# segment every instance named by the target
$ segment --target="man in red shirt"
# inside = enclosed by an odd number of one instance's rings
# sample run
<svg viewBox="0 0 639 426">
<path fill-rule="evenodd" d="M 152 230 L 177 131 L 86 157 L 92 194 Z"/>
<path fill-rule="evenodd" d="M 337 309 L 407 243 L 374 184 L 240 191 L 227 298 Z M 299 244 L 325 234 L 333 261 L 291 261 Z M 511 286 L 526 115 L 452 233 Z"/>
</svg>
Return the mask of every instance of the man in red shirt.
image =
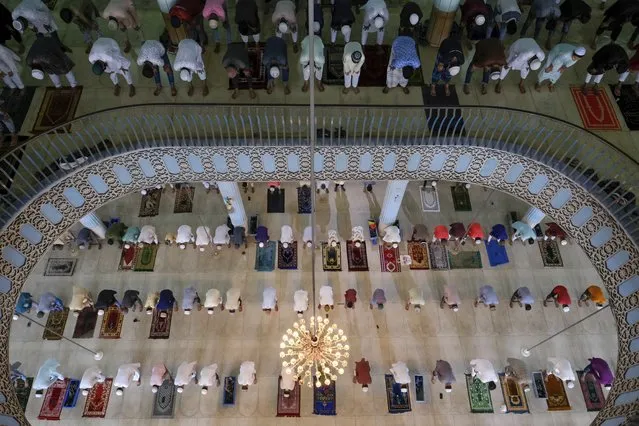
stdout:
<svg viewBox="0 0 639 426">
<path fill-rule="evenodd" d="M 564 312 L 569 312 L 570 308 L 571 300 L 570 296 L 566 287 L 562 285 L 556 285 L 553 289 L 543 302 L 543 305 L 546 306 L 548 302 L 554 302 L 556 307 L 560 307 L 558 306 L 561 305 Z"/>
<path fill-rule="evenodd" d="M 480 244 L 484 240 L 485 236 L 484 232 L 480 224 L 475 222 L 470 224 L 468 230 L 467 235 L 474 240 L 475 244 Z"/>
<path fill-rule="evenodd" d="M 347 308 L 354 309 L 354 305 L 357 300 L 357 291 L 354 289 L 348 289 L 345 293 L 345 308 Z"/>
<path fill-rule="evenodd" d="M 362 391 L 367 393 L 368 389 L 368 385 L 372 383 L 370 372 L 370 366 L 368 361 L 364 357 L 361 360 L 355 363 L 355 371 L 353 379 L 353 383 L 360 384 L 362 385 Z"/>
<path fill-rule="evenodd" d="M 439 225 L 434 228 L 433 238 L 432 242 L 436 242 L 439 240 L 442 244 L 446 244 L 450 237 L 449 231 L 447 227 L 443 225 Z"/>
</svg>

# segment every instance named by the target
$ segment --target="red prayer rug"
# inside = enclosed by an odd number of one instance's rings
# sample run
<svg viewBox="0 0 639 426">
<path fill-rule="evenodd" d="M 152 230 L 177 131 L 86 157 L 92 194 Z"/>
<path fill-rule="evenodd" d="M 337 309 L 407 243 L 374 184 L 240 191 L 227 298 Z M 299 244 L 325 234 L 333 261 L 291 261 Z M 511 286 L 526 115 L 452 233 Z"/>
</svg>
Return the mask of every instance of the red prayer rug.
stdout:
<svg viewBox="0 0 639 426">
<path fill-rule="evenodd" d="M 111 392 L 113 380 L 112 378 L 106 378 L 104 383 L 97 383 L 91 388 L 87 397 L 82 417 L 104 418 L 106 413 Z"/>
<path fill-rule="evenodd" d="M 172 317 L 173 310 L 171 309 L 164 311 L 154 309 L 150 332 L 149 339 L 168 339 L 170 336 L 170 332 Z M 159 315 L 163 312 L 167 312 L 167 316 L 163 318 Z"/>
<path fill-rule="evenodd" d="M 401 264 L 400 259 L 399 248 L 394 248 L 390 245 L 382 244 L 379 248 L 380 256 L 381 272 L 401 272 Z"/>
<path fill-rule="evenodd" d="M 601 410 L 605 404 L 605 398 L 600 384 L 595 376 L 591 373 L 586 374 L 582 371 L 577 371 L 577 374 L 582 392 L 585 401 L 586 407 L 589 412 Z"/>
<path fill-rule="evenodd" d="M 582 92 L 581 86 L 572 86 L 571 93 L 575 102 L 584 126 L 587 130 L 621 130 L 620 124 L 613 106 L 604 90 L 602 90 L 597 96 L 590 90 L 585 96 Z"/>
<path fill-rule="evenodd" d="M 134 266 L 135 257 L 136 253 L 136 245 L 131 245 L 128 249 L 123 247 L 120 260 L 118 267 L 119 270 L 132 270 Z"/>
<path fill-rule="evenodd" d="M 69 379 L 59 380 L 54 383 L 48 388 L 39 414 L 37 419 L 44 420 L 60 420 L 60 416 L 63 406 L 69 381 Z"/>
<path fill-rule="evenodd" d="M 118 307 L 111 306 L 104 313 L 101 327 L 100 331 L 99 338 L 108 339 L 119 339 L 121 333 L 124 316 Z"/>
<path fill-rule="evenodd" d="M 366 248 L 366 243 L 362 242 L 360 247 L 356 247 L 354 242 L 348 239 L 347 244 L 347 249 L 348 271 L 369 271 Z"/>
<path fill-rule="evenodd" d="M 278 382 L 278 394 L 277 413 L 277 417 L 300 417 L 300 399 L 301 395 L 300 388 L 300 384 L 296 382 L 294 389 L 290 393 L 290 397 L 285 397 L 283 391 L 280 387 L 280 383 L 282 379 L 280 375 Z"/>
</svg>

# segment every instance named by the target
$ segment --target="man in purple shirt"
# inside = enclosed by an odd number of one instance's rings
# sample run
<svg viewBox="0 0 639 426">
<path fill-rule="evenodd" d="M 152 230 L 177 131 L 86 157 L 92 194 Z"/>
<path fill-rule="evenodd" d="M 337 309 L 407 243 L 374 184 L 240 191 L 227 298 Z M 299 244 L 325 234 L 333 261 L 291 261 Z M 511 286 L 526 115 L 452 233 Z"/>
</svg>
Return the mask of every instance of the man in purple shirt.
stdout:
<svg viewBox="0 0 639 426">
<path fill-rule="evenodd" d="M 375 304 L 379 310 L 382 310 L 386 301 L 384 290 L 379 288 L 374 291 L 370 304 L 370 309 L 372 309 Z"/>
<path fill-rule="evenodd" d="M 584 374 L 591 373 L 595 376 L 601 385 L 603 385 L 606 390 L 610 390 L 611 389 L 614 378 L 613 374 L 609 366 L 606 361 L 600 358 L 593 357 L 589 359 L 590 363 L 584 370 Z"/>
</svg>

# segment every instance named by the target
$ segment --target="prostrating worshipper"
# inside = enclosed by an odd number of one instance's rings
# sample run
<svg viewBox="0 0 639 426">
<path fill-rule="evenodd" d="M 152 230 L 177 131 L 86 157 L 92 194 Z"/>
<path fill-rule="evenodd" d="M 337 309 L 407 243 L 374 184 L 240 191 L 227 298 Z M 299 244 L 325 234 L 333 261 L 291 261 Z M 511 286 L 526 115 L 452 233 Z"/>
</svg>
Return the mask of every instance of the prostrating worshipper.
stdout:
<svg viewBox="0 0 639 426">
<path fill-rule="evenodd" d="M 600 358 L 594 357 L 589 359 L 590 363 L 584 369 L 584 375 L 590 373 L 594 375 L 598 381 L 606 390 L 610 390 L 612 386 L 614 379 L 614 375 L 607 362 Z"/>
<path fill-rule="evenodd" d="M 520 38 L 525 37 L 528 29 L 532 23 L 535 19 L 535 26 L 533 38 L 537 39 L 545 22 L 548 20 L 556 20 L 561 16 L 561 12 L 558 0 L 533 0 L 532 4 L 527 17 L 522 27 L 520 34 Z"/>
<path fill-rule="evenodd" d="M 349 288 L 345 293 L 345 308 L 350 309 L 354 309 L 354 306 L 357 300 L 357 292 L 355 289 Z"/>
<path fill-rule="evenodd" d="M 435 368 L 433 371 L 431 379 L 431 383 L 435 385 L 435 379 L 439 380 L 439 382 L 444 384 L 446 393 L 452 392 L 452 384 L 456 382 L 450 363 L 444 360 L 437 360 Z"/>
<path fill-rule="evenodd" d="M 202 368 L 200 372 L 199 377 L 198 383 L 201 387 L 201 395 L 207 395 L 208 391 L 208 388 L 213 386 L 220 387 L 220 379 L 218 373 L 218 366 L 215 362 Z"/>
<path fill-rule="evenodd" d="M 270 237 L 268 233 L 268 228 L 264 226 L 258 226 L 256 230 L 256 233 L 255 238 L 258 245 L 261 248 L 268 244 Z"/>
<path fill-rule="evenodd" d="M 325 194 L 329 194 L 329 190 L 328 185 L 329 187 L 329 181 L 317 181 L 316 186 L 316 193 L 319 194 L 320 194 L 321 191 L 327 193 Z"/>
<path fill-rule="evenodd" d="M 410 37 L 404 36 L 399 36 L 393 42 L 391 49 L 387 73 L 386 85 L 383 90 L 383 93 L 388 93 L 390 89 L 400 86 L 405 94 L 409 94 L 408 84 L 410 79 L 418 67 L 419 69 L 421 65 L 415 40 Z"/>
<path fill-rule="evenodd" d="M 248 37 L 251 36 L 256 45 L 259 45 L 261 24 L 260 23 L 258 7 L 256 1 L 257 0 L 238 0 L 236 5 L 235 22 L 238 27 L 238 31 L 245 46 L 248 42 Z"/>
<path fill-rule="evenodd" d="M 344 83 L 344 87 L 342 91 L 343 94 L 347 94 L 352 87 L 355 94 L 359 93 L 358 85 L 362 67 L 363 67 L 365 60 L 362 45 L 357 42 L 347 42 L 344 48 L 343 59 Z M 371 192 L 372 190 L 372 184 L 371 186 Z"/>
<path fill-rule="evenodd" d="M 290 244 L 294 243 L 293 230 L 290 225 L 283 225 L 281 228 L 281 236 L 280 241 L 281 241 L 284 248 L 288 248 Z"/>
<path fill-rule="evenodd" d="M 290 0 L 277 0 L 271 20 L 276 30 L 276 36 L 281 38 L 286 34 L 290 32 L 293 43 L 293 50 L 295 54 L 299 51 L 298 38 L 298 27 L 296 15 L 296 6 L 294 2 Z"/>
<path fill-rule="evenodd" d="M 153 365 L 150 379 L 151 390 L 153 394 L 157 393 L 160 387 L 163 383 L 166 378 L 171 376 L 170 375 L 164 363 L 158 363 Z"/>
<path fill-rule="evenodd" d="M 174 71 L 178 71 L 180 76 L 181 80 L 188 83 L 188 88 L 187 95 L 192 96 L 194 92 L 193 78 L 193 74 L 197 74 L 198 78 L 202 81 L 203 87 L 203 96 L 208 96 L 209 90 L 206 80 L 207 76 L 204 62 L 202 56 L 202 48 L 198 43 L 191 39 L 184 39 L 179 43 L 175 61 L 173 67 Z"/>
<path fill-rule="evenodd" d="M 203 252 L 211 243 L 211 239 L 210 228 L 207 226 L 198 226 L 196 230 L 195 246 L 199 248 L 199 251 Z"/>
<path fill-rule="evenodd" d="M 482 95 L 486 95 L 489 80 L 498 80 L 500 76 L 502 67 L 507 66 L 505 51 L 503 43 L 497 39 L 485 39 L 479 41 L 476 45 L 472 62 L 469 66 L 466 74 L 463 91 L 466 95 L 470 94 L 470 85 L 474 71 L 479 70 L 483 70 L 481 90 Z"/>
<path fill-rule="evenodd" d="M 629 22 L 636 27 L 639 25 L 639 3 L 635 0 L 618 0 L 605 10 L 604 15 L 604 19 L 596 31 L 595 36 L 591 45 L 591 49 L 596 49 L 598 39 L 605 31 L 611 31 L 610 39 L 614 44 L 621 33 L 624 25 Z"/>
<path fill-rule="evenodd" d="M 72 299 L 69 305 L 69 308 L 72 312 L 74 317 L 78 317 L 81 311 L 85 308 L 89 307 L 93 307 L 94 304 L 90 293 L 87 289 L 75 286 L 73 286 L 73 294 Z"/>
<path fill-rule="evenodd" d="M 525 307 L 525 311 L 530 311 L 534 302 L 534 297 L 533 297 L 529 288 L 524 286 L 519 288 L 515 291 L 511 297 L 509 305 L 511 309 L 516 302 L 520 307 Z"/>
<path fill-rule="evenodd" d="M 560 8 L 561 14 L 559 18 L 549 21 L 546 26 L 548 30 L 548 37 L 545 46 L 547 50 L 551 50 L 551 41 L 558 24 L 562 24 L 561 31 L 561 35 L 559 43 L 563 43 L 567 35 L 574 20 L 578 20 L 583 24 L 587 24 L 591 19 L 592 8 L 583 0 L 566 0 L 561 3 Z"/>
<path fill-rule="evenodd" d="M 196 361 L 186 363 L 188 362 L 182 362 L 178 367 L 175 379 L 176 390 L 179 394 L 184 392 L 184 386 L 189 385 L 193 380 L 197 386 L 197 376 Z"/>
<path fill-rule="evenodd" d="M 232 238 L 233 244 L 236 249 L 239 249 L 241 245 L 244 245 L 245 249 L 247 248 L 247 240 L 245 232 L 245 228 L 241 226 L 235 226 L 233 229 L 233 234 Z"/>
<path fill-rule="evenodd" d="M 409 373 L 409 369 L 403 361 L 399 361 L 391 365 L 393 366 L 390 370 L 392 374 L 395 382 L 401 385 L 401 393 L 407 393 L 409 385 L 411 381 Z"/>
<path fill-rule="evenodd" d="M 587 75 L 582 90 L 583 94 L 587 94 L 588 86 L 592 78 L 594 82 L 593 91 L 595 95 L 599 95 L 599 84 L 607 71 L 615 69 L 619 75 L 618 82 L 613 91 L 615 96 L 619 97 L 621 94 L 621 86 L 628 76 L 630 71 L 629 57 L 624 48 L 617 44 L 611 43 L 599 49 L 593 56 L 590 64 L 587 69 Z"/>
<path fill-rule="evenodd" d="M 19 49 L 17 53 L 21 54 L 24 52 L 25 48 L 20 31 L 16 30 L 13 26 L 13 20 L 12 15 L 10 10 L 2 4 L 0 4 L 0 45 L 6 45 L 6 42 L 12 39 L 19 45 Z"/>
<path fill-rule="evenodd" d="M 436 96 L 436 86 L 441 80 L 444 84 L 445 96 L 450 96 L 450 91 L 449 84 L 452 78 L 460 73 L 461 67 L 465 62 L 465 60 L 460 37 L 457 35 L 453 35 L 443 40 L 438 50 L 433 70 L 430 91 L 431 96 Z"/>
<path fill-rule="evenodd" d="M 530 385 L 530 374 L 525 364 L 522 360 L 515 358 L 507 358 L 507 364 L 505 367 L 505 376 L 513 378 L 521 387 L 524 392 L 528 392 L 531 390 Z"/>
<path fill-rule="evenodd" d="M 167 311 L 172 309 L 177 312 L 178 308 L 177 302 L 174 296 L 172 291 L 168 289 L 165 289 L 160 292 L 157 304 L 156 305 L 156 309 L 162 311 Z M 165 318 L 169 315 L 165 312 L 161 312 L 160 315 L 161 318 Z"/>
<path fill-rule="evenodd" d="M 229 44 L 232 42 L 232 35 L 227 5 L 226 0 L 206 0 L 202 14 L 202 15 L 208 22 L 209 28 L 212 29 L 213 38 L 215 41 L 214 53 L 219 53 L 220 49 L 220 41 L 221 39 L 219 26 L 221 22 L 226 34 L 226 43 Z"/>
<path fill-rule="evenodd" d="M 85 227 L 80 230 L 77 235 L 76 242 L 78 249 L 82 250 L 89 249 L 92 244 L 100 244 L 96 236 L 90 229 Z"/>
<path fill-rule="evenodd" d="M 33 303 L 37 313 L 37 318 L 43 318 L 46 313 L 64 311 L 64 305 L 62 300 L 50 292 L 46 292 L 40 296 L 38 303 Z"/>
<path fill-rule="evenodd" d="M 471 377 L 475 378 L 476 377 L 483 383 L 488 383 L 488 389 L 491 391 L 496 389 L 496 383 L 499 382 L 498 376 L 495 369 L 493 365 L 489 360 L 483 359 L 474 359 L 470 361 L 471 373 Z"/>
<path fill-rule="evenodd" d="M 303 233 L 303 237 L 304 247 L 307 248 L 305 247 L 311 248 L 313 245 L 312 227 L 310 226 L 306 226 Z"/>
<path fill-rule="evenodd" d="M 56 40 L 64 52 L 70 53 L 71 49 L 64 45 L 60 39 L 58 33 L 58 27 L 51 11 L 41 0 L 23 0 L 11 11 L 11 16 L 13 20 L 12 27 L 22 35 L 27 28 L 31 28 L 37 35 L 48 36 Z"/>
<path fill-rule="evenodd" d="M 494 11 L 495 17 L 495 21 L 499 29 L 499 39 L 503 41 L 506 37 L 506 34 L 513 35 L 517 32 L 517 25 L 521 19 L 522 13 L 517 0 L 498 0 Z"/>
<path fill-rule="evenodd" d="M 363 20 L 361 44 L 366 45 L 369 32 L 377 32 L 376 44 L 380 46 L 383 44 L 383 40 L 385 27 L 389 19 L 389 12 L 384 0 L 369 0 L 360 8 L 364 10 L 364 16 Z"/>
<path fill-rule="evenodd" d="M 17 320 L 19 318 L 19 314 L 29 313 L 34 303 L 33 298 L 31 294 L 27 292 L 21 292 L 15 307 L 15 312 L 13 316 L 13 320 Z"/>
<path fill-rule="evenodd" d="M 119 96 L 121 89 L 119 82 L 118 73 L 123 76 L 129 87 L 129 96 L 132 97 L 136 93 L 131 74 L 129 70 L 131 62 L 121 52 L 115 40 L 108 38 L 99 38 L 92 46 L 89 56 L 89 61 L 92 65 L 92 69 L 93 73 L 99 76 L 106 72 L 114 85 L 114 95 Z"/>
<path fill-rule="evenodd" d="M 544 241 L 549 239 L 553 241 L 559 239 L 561 245 L 564 246 L 568 244 L 568 236 L 564 230 L 555 223 L 548 223 L 546 230 L 544 234 Z"/>
<path fill-rule="evenodd" d="M 238 378 L 238 383 L 243 391 L 248 390 L 249 386 L 252 385 L 257 384 L 257 379 L 256 374 L 255 363 L 251 361 L 243 361 L 240 367 L 240 372 Z"/>
<path fill-rule="evenodd" d="M 304 290 L 297 290 L 294 294 L 294 309 L 297 314 L 299 318 L 303 317 L 304 312 L 308 309 L 308 292 Z"/>
<path fill-rule="evenodd" d="M 171 26 L 176 29 L 182 27 L 186 30 L 187 37 L 197 42 L 200 46 L 204 47 L 208 44 L 208 40 L 203 23 L 203 10 L 205 4 L 203 0 L 176 0 L 169 11 Z"/>
<path fill-rule="evenodd" d="M 411 288 L 409 291 L 409 297 L 406 303 L 405 307 L 406 311 L 410 309 L 410 305 L 414 307 L 415 312 L 420 312 L 422 307 L 425 305 L 425 301 L 422 290 L 417 288 Z"/>
<path fill-rule="evenodd" d="M 514 42 L 507 50 L 507 64 L 502 68 L 498 83 L 495 88 L 495 93 L 501 93 L 501 83 L 511 70 L 520 71 L 520 76 L 519 89 L 522 94 L 526 92 L 524 81 L 531 70 L 536 71 L 541 67 L 542 62 L 545 58 L 545 54 L 534 39 L 530 38 L 523 38 Z"/>
<path fill-rule="evenodd" d="M 353 380 L 353 383 L 362 385 L 362 392 L 368 392 L 369 386 L 372 382 L 370 371 L 370 365 L 368 361 L 364 358 L 359 361 L 355 362 L 355 368 Z"/>
<path fill-rule="evenodd" d="M 345 45 L 349 43 L 353 25 L 355 21 L 355 16 L 353 12 L 352 4 L 351 0 L 334 0 L 331 9 L 331 43 L 333 44 L 336 42 L 338 31 L 343 35 Z"/>
<path fill-rule="evenodd" d="M 141 382 L 140 368 L 141 364 L 139 363 L 130 363 L 121 365 L 118 369 L 117 374 L 113 382 L 113 386 L 117 388 L 115 394 L 118 396 L 122 396 L 124 393 L 124 389 L 128 388 L 133 382 L 137 382 L 137 385 L 140 386 Z"/>
<path fill-rule="evenodd" d="M 411 241 L 414 241 L 425 242 L 430 240 L 430 235 L 426 226 L 422 224 L 418 224 L 414 226 L 412 235 L 411 236 Z"/>
<path fill-rule="evenodd" d="M 373 306 L 377 306 L 378 310 L 382 310 L 387 300 L 386 301 L 385 293 L 383 289 L 377 288 L 373 293 L 369 306 L 370 309 L 373 309 Z"/>
<path fill-rule="evenodd" d="M 570 363 L 567 359 L 563 358 L 553 357 L 548 357 L 548 362 L 547 366 L 546 375 L 552 374 L 561 380 L 565 383 L 568 389 L 574 388 L 576 379 L 572 367 Z"/>
<path fill-rule="evenodd" d="M 504 246 L 509 238 L 508 234 L 504 225 L 502 224 L 497 224 L 492 227 L 491 231 L 488 236 L 487 243 L 494 239 L 502 246 Z"/>
<path fill-rule="evenodd" d="M 239 289 L 235 288 L 230 288 L 226 293 L 226 302 L 224 306 L 229 312 L 229 313 L 233 314 L 237 311 L 242 312 L 243 309 L 242 304 L 241 294 Z"/>
<path fill-rule="evenodd" d="M 334 308 L 334 304 L 333 291 L 332 287 L 328 285 L 324 285 L 320 288 L 319 295 L 319 301 L 318 308 L 321 310 L 322 306 L 327 313 Z"/>
<path fill-rule="evenodd" d="M 248 53 L 246 46 L 239 43 L 232 43 L 228 45 L 227 50 L 223 58 L 222 63 L 226 71 L 228 77 L 232 80 L 233 89 L 232 99 L 236 99 L 239 94 L 239 78 L 242 77 L 246 78 L 249 90 L 249 95 L 250 99 L 254 99 L 256 95 L 252 85 L 253 79 Z M 238 3 L 238 13 L 240 6 Z"/>
<path fill-rule="evenodd" d="M 109 289 L 104 289 L 106 290 L 101 290 L 99 294 L 95 303 L 95 307 L 99 316 L 104 315 L 106 309 L 112 306 L 120 307 L 120 304 L 116 297 L 117 291 Z"/>
<path fill-rule="evenodd" d="M 110 0 L 107 6 L 102 13 L 102 17 L 108 21 L 108 27 L 111 31 L 115 31 L 119 30 L 124 33 L 125 40 L 124 49 L 124 53 L 128 53 L 131 48 L 131 44 L 128 31 L 132 29 L 135 31 L 140 31 L 140 23 L 133 0 Z"/>
<path fill-rule="evenodd" d="M 320 37 L 313 35 L 312 42 L 313 42 L 314 70 L 311 70 L 310 65 L 310 36 L 306 36 L 302 41 L 301 46 L 300 63 L 302 67 L 304 82 L 302 89 L 303 92 L 309 91 L 311 74 L 315 76 L 317 89 L 321 92 L 325 91 L 322 81 L 322 77 L 325 60 L 324 51 L 324 45 Z M 328 187 L 326 184 L 325 189 L 328 194 Z"/>
<path fill-rule="evenodd" d="M 281 372 L 280 388 L 283 392 L 283 396 L 286 398 L 290 397 L 291 392 L 294 390 L 296 382 L 295 377 L 294 371 L 293 371 L 292 367 L 282 367 Z"/>
<path fill-rule="evenodd" d="M 193 308 L 195 307 L 199 312 L 202 307 L 200 298 L 197 291 L 194 287 L 188 287 L 184 289 L 182 307 L 185 315 L 190 315 Z"/>
<path fill-rule="evenodd" d="M 607 301 L 603 291 L 601 287 L 594 285 L 590 285 L 581 295 L 578 301 L 578 306 L 582 306 L 582 304 L 588 307 L 591 300 L 599 310 L 604 306 Z"/>
<path fill-rule="evenodd" d="M 478 298 L 474 301 L 474 306 L 477 307 L 479 303 L 489 307 L 491 311 L 496 310 L 496 305 L 500 303 L 497 295 L 493 287 L 489 285 L 483 285 L 480 289 Z"/>
<path fill-rule="evenodd" d="M 206 294 L 204 306 L 206 308 L 209 315 L 213 315 L 216 307 L 220 306 L 220 310 L 224 311 L 223 299 L 221 293 L 218 289 L 209 289 Z"/>
<path fill-rule="evenodd" d="M 67 80 L 70 87 L 74 88 L 78 85 L 73 70 L 75 64 L 69 56 L 63 51 L 62 46 L 59 41 L 52 37 L 39 36 L 34 41 L 27 55 L 25 62 L 31 69 L 31 76 L 38 80 L 43 80 L 47 74 L 56 88 L 62 88 L 60 76 L 64 76 Z"/>
<path fill-rule="evenodd" d="M 438 242 L 445 244 L 451 239 L 451 236 L 449 232 L 449 228 L 447 226 L 443 225 L 437 225 L 434 229 L 432 241 L 433 243 Z"/>
<path fill-rule="evenodd" d="M 119 221 L 110 224 L 107 230 L 106 234 L 107 244 L 112 245 L 117 241 L 119 248 L 122 248 L 123 240 L 124 236 L 125 236 L 128 229 L 126 225 Z"/>
<path fill-rule="evenodd" d="M 465 245 L 466 229 L 463 223 L 459 222 L 453 222 L 450 226 L 449 234 L 453 240 L 460 242 L 463 245 Z"/>
<path fill-rule="evenodd" d="M 281 77 L 284 87 L 284 94 L 290 94 L 290 89 L 288 84 L 289 78 L 289 67 L 288 63 L 286 42 L 280 37 L 272 36 L 267 39 L 262 60 L 267 77 L 267 93 L 271 94 L 275 86 L 275 81 Z"/>
<path fill-rule="evenodd" d="M 461 24 L 463 29 L 465 29 L 467 39 L 466 43 L 469 50 L 472 46 L 469 42 L 482 40 L 490 37 L 494 24 L 494 13 L 491 6 L 482 0 L 465 0 L 463 5 L 460 6 L 461 14 Z"/>
<path fill-rule="evenodd" d="M 548 302 L 554 302 L 555 306 L 558 307 L 561 305 L 563 312 L 570 312 L 571 299 L 568 291 L 566 287 L 562 285 L 556 285 L 553 289 L 548 295 L 543 302 L 544 307 L 547 307 Z"/>
<path fill-rule="evenodd" d="M 139 52 L 137 60 L 137 65 L 142 67 L 142 75 L 147 78 L 153 78 L 156 85 L 153 95 L 158 96 L 162 90 L 162 84 L 161 80 L 160 69 L 163 69 L 167 76 L 171 90 L 171 96 L 177 96 L 177 90 L 175 86 L 174 73 L 166 49 L 161 42 L 154 40 L 146 40 L 142 45 Z"/>
<path fill-rule="evenodd" d="M 336 247 L 339 242 L 339 238 L 336 230 L 328 230 L 328 244 L 332 247 Z"/>
<path fill-rule="evenodd" d="M 418 4 L 412 1 L 408 1 L 401 9 L 400 14 L 399 35 L 406 35 L 410 36 L 414 38 L 416 34 L 418 25 L 423 17 L 423 13 L 421 9 Z"/>
<path fill-rule="evenodd" d="M 140 297 L 139 296 L 139 291 L 130 289 L 125 291 L 122 301 L 120 305 L 120 308 L 123 314 L 127 314 L 130 308 L 134 312 L 136 312 L 136 308 L 139 308 L 139 312 L 142 312 L 144 306 Z"/>
<path fill-rule="evenodd" d="M 278 311 L 278 305 L 277 296 L 275 288 L 269 286 L 263 290 L 263 296 L 262 309 L 264 313 L 270 314 L 273 310 Z"/>
<path fill-rule="evenodd" d="M 356 226 L 352 228 L 352 232 L 351 239 L 354 243 L 355 247 L 359 248 L 365 241 L 364 233 L 363 228 L 362 226 Z"/>
<path fill-rule="evenodd" d="M 477 245 L 481 244 L 485 237 L 485 235 L 483 229 L 479 223 L 475 222 L 474 222 L 469 225 L 467 232 L 467 236 L 473 239 L 474 243 Z"/>
<path fill-rule="evenodd" d="M 537 237 L 535 232 L 533 228 L 529 225 L 521 221 L 515 221 L 512 225 L 512 227 L 515 231 L 511 239 L 513 242 L 519 239 L 523 242 L 526 241 L 531 245 L 535 243 Z"/>
<path fill-rule="evenodd" d="M 82 33 L 84 41 L 87 46 L 85 53 L 88 54 L 93 43 L 93 32 L 96 32 L 96 39 L 103 36 L 96 18 L 100 18 L 100 14 L 97 8 L 91 0 L 69 0 L 60 11 L 60 18 L 67 24 L 74 23 Z"/>
<path fill-rule="evenodd" d="M 548 53 L 546 62 L 538 74 L 538 80 L 535 86 L 536 91 L 541 91 L 541 83 L 549 79 L 548 89 L 552 92 L 555 85 L 565 70 L 571 67 L 580 59 L 585 56 L 587 50 L 583 47 L 564 43 L 559 43 Z"/>
<path fill-rule="evenodd" d="M 130 226 L 126 231 L 122 238 L 122 242 L 124 243 L 124 249 L 130 249 L 133 245 L 137 244 L 140 233 L 140 228 L 136 226 Z"/>
<path fill-rule="evenodd" d="M 387 227 L 384 231 L 383 241 L 388 244 L 391 244 L 396 249 L 401 241 L 400 230 L 397 226 L 392 225 Z"/>
<path fill-rule="evenodd" d="M 151 315 L 158 304 L 160 297 L 160 292 L 150 292 L 147 296 L 147 297 L 144 304 L 144 308 L 147 315 Z"/>
<path fill-rule="evenodd" d="M 230 229 L 227 225 L 221 225 L 216 227 L 215 234 L 213 239 L 213 243 L 216 247 L 217 251 L 221 250 L 224 245 L 230 248 L 231 242 L 231 238 L 229 233 Z"/>
<path fill-rule="evenodd" d="M 20 77 L 20 71 L 18 67 L 18 63 L 21 60 L 19 56 L 11 50 L 0 44 L 0 74 L 3 75 L 2 79 L 5 86 L 11 89 L 18 89 L 22 90 L 25 87 Z M 1 27 L 0 31 L 2 31 Z"/>
<path fill-rule="evenodd" d="M 138 244 L 141 248 L 145 244 L 158 244 L 158 239 L 155 226 L 151 225 L 145 225 L 141 228 L 138 240 Z"/>
<path fill-rule="evenodd" d="M 456 313 L 459 309 L 459 305 L 461 301 L 460 297 L 456 288 L 454 285 L 446 285 L 444 289 L 444 294 L 440 303 L 440 308 L 443 309 L 446 305 Z"/>
<path fill-rule="evenodd" d="M 35 390 L 35 397 L 39 398 L 43 397 L 45 391 L 54 383 L 59 380 L 63 380 L 66 378 L 56 370 L 61 365 L 57 360 L 50 358 L 45 361 L 39 369 L 32 385 L 32 389 Z"/>
<path fill-rule="evenodd" d="M 165 245 L 170 246 L 174 245 L 176 242 L 176 234 L 174 233 L 169 232 L 165 234 L 165 236 L 164 241 Z"/>
<path fill-rule="evenodd" d="M 79 387 L 83 396 L 88 396 L 90 391 L 95 384 L 102 383 L 105 381 L 106 377 L 102 373 L 101 369 L 97 367 L 88 367 L 84 372 L 80 382 Z"/>
</svg>

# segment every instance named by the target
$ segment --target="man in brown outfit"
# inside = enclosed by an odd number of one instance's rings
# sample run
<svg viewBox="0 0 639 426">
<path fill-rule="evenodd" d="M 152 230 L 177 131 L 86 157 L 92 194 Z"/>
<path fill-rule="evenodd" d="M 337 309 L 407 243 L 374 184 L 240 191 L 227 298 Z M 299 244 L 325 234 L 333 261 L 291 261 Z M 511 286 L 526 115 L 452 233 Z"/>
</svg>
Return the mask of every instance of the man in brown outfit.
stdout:
<svg viewBox="0 0 639 426">
<path fill-rule="evenodd" d="M 507 64 L 504 45 L 499 39 L 485 39 L 479 41 L 476 45 L 476 50 L 471 63 L 468 68 L 463 89 L 465 94 L 470 94 L 470 89 L 469 85 L 474 71 L 482 69 L 483 73 L 481 92 L 483 94 L 487 94 L 487 85 L 490 79 L 495 80 L 499 79 L 501 68 Z"/>
</svg>

